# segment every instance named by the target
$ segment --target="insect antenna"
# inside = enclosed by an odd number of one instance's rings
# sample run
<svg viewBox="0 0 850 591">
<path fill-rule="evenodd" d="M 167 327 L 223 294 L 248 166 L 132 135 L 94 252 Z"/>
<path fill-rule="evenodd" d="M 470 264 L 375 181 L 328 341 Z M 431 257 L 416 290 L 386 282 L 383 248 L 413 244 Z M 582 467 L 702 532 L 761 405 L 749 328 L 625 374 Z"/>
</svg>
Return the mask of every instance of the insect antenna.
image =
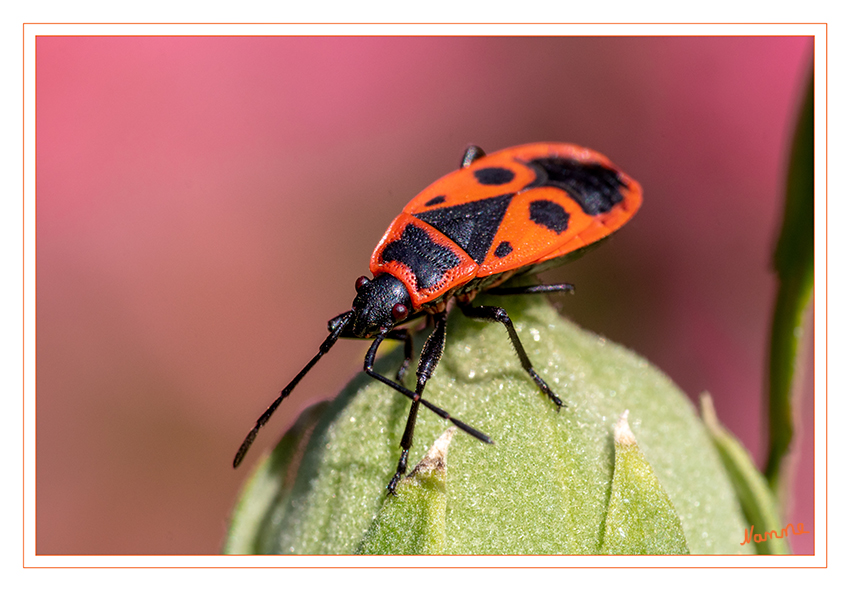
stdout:
<svg viewBox="0 0 850 591">
<path fill-rule="evenodd" d="M 244 458 L 255 439 L 260 428 L 264 426 L 281 403 L 294 389 L 303 377 L 307 374 L 323 355 L 327 353 L 336 342 L 347 325 L 352 313 L 348 312 L 335 318 L 331 323 L 331 332 L 321 345 L 318 352 L 310 361 L 281 392 L 276 399 L 258 419 L 255 425 L 245 438 L 233 460 L 233 467 L 237 468 Z"/>
</svg>

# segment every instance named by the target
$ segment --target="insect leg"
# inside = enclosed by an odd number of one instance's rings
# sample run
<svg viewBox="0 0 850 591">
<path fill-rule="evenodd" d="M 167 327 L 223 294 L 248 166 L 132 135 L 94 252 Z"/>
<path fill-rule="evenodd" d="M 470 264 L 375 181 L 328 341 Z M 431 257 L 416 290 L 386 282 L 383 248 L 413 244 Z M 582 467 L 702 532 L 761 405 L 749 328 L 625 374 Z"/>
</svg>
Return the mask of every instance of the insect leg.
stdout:
<svg viewBox="0 0 850 591">
<path fill-rule="evenodd" d="M 397 483 L 406 474 L 409 451 L 412 445 L 415 424 L 422 393 L 427 382 L 438 364 L 444 350 L 446 334 L 446 312 L 434 315 L 435 327 L 424 345 L 417 370 L 417 384 L 414 398 L 412 403 L 407 422 L 400 445 L 402 450 L 397 469 L 388 486 L 389 494 L 394 494 Z"/>
<path fill-rule="evenodd" d="M 533 380 L 541 391 L 545 394 L 557 405 L 558 409 L 564 405 L 563 401 L 555 394 L 544 380 L 538 375 L 526 353 L 509 316 L 503 308 L 492 306 L 474 306 L 460 303 L 461 311 L 470 318 L 502 323 L 507 330 L 514 348 L 519 358 L 523 368 Z"/>
<path fill-rule="evenodd" d="M 421 392 L 416 393 L 388 378 L 376 372 L 373 368 L 378 348 L 385 338 L 387 334 L 379 334 L 375 339 L 369 349 L 364 361 L 364 371 L 371 377 L 381 382 L 414 401 L 416 407 L 421 404 L 442 418 L 449 421 L 468 434 L 485 443 L 494 443 L 490 437 L 456 418 L 451 417 L 449 413 L 421 397 Z M 415 422 L 415 412 L 412 407 L 408 420 L 408 426 L 405 430 L 405 437 L 409 428 L 412 436 L 412 426 L 411 421 Z M 436 360 L 432 363 L 427 364 L 430 373 L 436 365 Z M 421 357 L 427 357 L 425 351 L 429 346 L 427 342 Z M 443 325 L 443 335 L 446 330 Z M 433 341 L 429 336 L 429 342 Z M 440 353 L 443 347 L 440 346 Z M 424 381 L 421 386 L 424 388 Z M 421 389 L 417 385 L 417 390 Z M 418 369 L 417 376 L 420 373 Z"/>
<path fill-rule="evenodd" d="M 566 283 L 561 284 L 535 285 L 512 287 L 495 287 L 486 291 L 487 294 L 498 295 L 519 295 L 543 293 L 569 292 L 572 295 L 575 291 L 574 285 Z"/>
<path fill-rule="evenodd" d="M 467 147 L 461 160 L 460 169 L 467 168 L 476 160 L 486 155 L 483 149 L 475 145 L 471 145 Z"/>
<path fill-rule="evenodd" d="M 404 341 L 404 359 L 396 374 L 396 381 L 400 383 L 403 379 L 411 362 L 413 353 L 413 343 L 410 331 L 406 328 L 394 329 L 388 332 L 386 338 L 388 339 Z"/>
</svg>

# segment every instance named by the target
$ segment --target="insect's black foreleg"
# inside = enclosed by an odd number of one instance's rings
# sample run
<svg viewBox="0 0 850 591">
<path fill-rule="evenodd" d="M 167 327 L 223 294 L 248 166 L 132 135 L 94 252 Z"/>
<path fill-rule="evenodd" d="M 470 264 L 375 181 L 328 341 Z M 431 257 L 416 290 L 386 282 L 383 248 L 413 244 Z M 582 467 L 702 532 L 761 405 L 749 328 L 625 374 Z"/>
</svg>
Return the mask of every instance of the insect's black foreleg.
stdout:
<svg viewBox="0 0 850 591">
<path fill-rule="evenodd" d="M 396 472 L 387 486 L 389 494 L 394 494 L 397 483 L 405 474 L 407 470 L 407 461 L 410 449 L 413 443 L 413 437 L 417 415 L 422 393 L 427 383 L 440 360 L 445 346 L 446 330 L 446 312 L 434 315 L 435 327 L 424 345 L 417 370 L 417 384 L 415 393 L 416 397 L 412 402 L 407 422 L 400 445 L 402 450 Z"/>
<path fill-rule="evenodd" d="M 379 335 L 375 340 L 367 353 L 364 365 L 364 371 L 371 377 L 381 382 L 413 400 L 418 396 L 412 391 L 384 376 L 374 371 L 373 367 L 377 350 L 384 337 Z M 442 418 L 448 420 L 465 432 L 486 443 L 493 443 L 491 438 L 474 428 L 455 418 L 451 417 L 449 413 L 423 398 L 419 397 L 419 402 L 424 406 Z"/>
<path fill-rule="evenodd" d="M 365 373 L 411 399 L 414 403 L 408 418 L 408 423 L 403 436 L 402 447 L 408 437 L 412 442 L 413 427 L 418 405 L 424 406 L 442 418 L 449 421 L 468 434 L 486 443 L 494 443 L 490 437 L 456 418 L 451 417 L 449 413 L 421 397 L 421 391 L 439 359 L 433 360 L 433 355 L 425 352 L 430 348 L 438 348 L 441 354 L 445 339 L 445 319 L 435 329 L 434 333 L 442 332 L 442 336 L 435 338 L 429 337 L 423 350 L 420 362 L 420 367 L 417 371 L 418 379 L 417 388 L 418 392 L 414 392 L 373 370 L 376 354 L 381 343 L 386 338 L 386 334 L 377 336 L 368 351 L 364 361 L 364 369 Z M 399 466 L 404 462 L 406 467 L 407 454 L 403 453 Z M 420 375 L 422 371 L 427 372 L 427 376 L 423 381 Z M 432 359 L 423 365 L 422 359 Z M 442 330 L 438 327 L 442 323 Z M 434 342 L 433 346 L 428 344 Z"/>
<path fill-rule="evenodd" d="M 413 353 L 413 342 L 411 332 L 406 328 L 394 329 L 388 332 L 385 339 L 390 339 L 403 341 L 404 345 L 404 359 L 396 374 L 396 381 L 401 383 L 411 362 Z"/>
<path fill-rule="evenodd" d="M 481 306 L 475 307 L 468 304 L 461 304 L 460 308 L 465 315 L 470 318 L 502 323 L 507 330 L 514 348 L 524 369 L 534 381 L 540 390 L 545 394 L 557 405 L 558 409 L 564 405 L 563 401 L 555 394 L 544 380 L 538 375 L 526 353 L 509 316 L 503 308 L 492 306 Z"/>
<path fill-rule="evenodd" d="M 487 294 L 496 295 L 521 295 L 530 294 L 549 293 L 568 292 L 572 295 L 575 291 L 574 285 L 567 283 L 561 284 L 535 285 L 512 287 L 504 287 L 498 286 L 485 291 Z"/>
</svg>

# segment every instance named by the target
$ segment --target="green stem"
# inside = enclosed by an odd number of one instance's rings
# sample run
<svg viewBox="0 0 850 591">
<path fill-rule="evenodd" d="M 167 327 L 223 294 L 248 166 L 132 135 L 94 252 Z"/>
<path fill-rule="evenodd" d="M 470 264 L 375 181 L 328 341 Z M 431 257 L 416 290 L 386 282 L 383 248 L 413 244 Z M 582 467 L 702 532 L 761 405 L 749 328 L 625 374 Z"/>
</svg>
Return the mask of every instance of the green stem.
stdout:
<svg viewBox="0 0 850 591">
<path fill-rule="evenodd" d="M 783 461 L 788 453 L 794 433 L 792 402 L 800 338 L 803 333 L 804 313 L 811 300 L 814 276 L 814 89 L 812 76 L 800 114 L 791 151 L 785 209 L 782 228 L 773 261 L 780 280 L 774 313 L 770 350 L 768 400 L 768 457 L 764 473 L 772 490 L 779 496 L 783 478 Z"/>
</svg>

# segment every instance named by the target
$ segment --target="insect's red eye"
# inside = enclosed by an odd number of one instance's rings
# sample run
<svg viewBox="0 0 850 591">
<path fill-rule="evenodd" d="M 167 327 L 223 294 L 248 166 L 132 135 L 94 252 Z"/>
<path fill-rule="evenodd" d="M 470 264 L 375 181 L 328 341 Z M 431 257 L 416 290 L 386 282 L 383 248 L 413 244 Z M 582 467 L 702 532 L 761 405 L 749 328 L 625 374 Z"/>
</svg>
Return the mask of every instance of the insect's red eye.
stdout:
<svg viewBox="0 0 850 591">
<path fill-rule="evenodd" d="M 400 303 L 396 303 L 393 307 L 391 312 L 393 317 L 396 321 L 400 321 L 407 317 L 409 313 L 408 308 L 404 305 Z"/>
<path fill-rule="evenodd" d="M 369 283 L 369 279 L 365 276 L 362 276 L 357 279 L 355 283 L 355 287 L 358 292 L 362 289 L 362 287 Z"/>
</svg>

